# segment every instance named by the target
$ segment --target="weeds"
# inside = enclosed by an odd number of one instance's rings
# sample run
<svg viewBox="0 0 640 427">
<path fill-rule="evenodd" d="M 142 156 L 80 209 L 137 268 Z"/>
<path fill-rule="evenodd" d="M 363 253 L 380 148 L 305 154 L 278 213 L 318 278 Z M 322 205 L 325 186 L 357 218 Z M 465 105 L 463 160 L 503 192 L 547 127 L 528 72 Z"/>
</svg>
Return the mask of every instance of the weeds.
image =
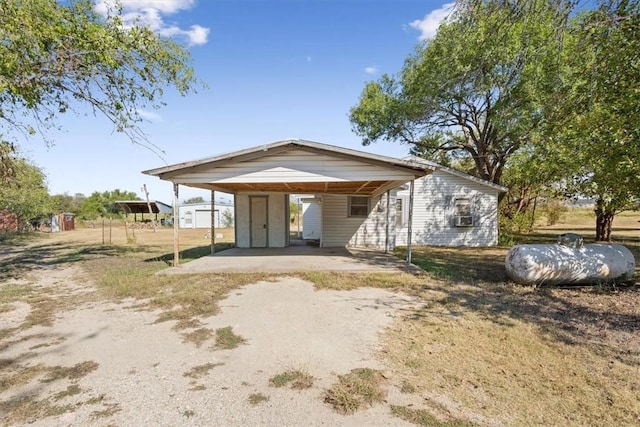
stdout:
<svg viewBox="0 0 640 427">
<path fill-rule="evenodd" d="M 183 374 L 183 376 L 195 379 L 201 378 L 207 375 L 209 371 L 216 367 L 224 365 L 224 363 L 207 363 L 207 364 L 196 366 L 192 368 L 188 371 Z"/>
<path fill-rule="evenodd" d="M 415 425 L 429 427 L 472 427 L 477 425 L 475 424 L 464 420 L 442 421 L 438 419 L 424 410 L 411 408 L 404 406 L 390 405 L 392 414 Z"/>
<path fill-rule="evenodd" d="M 269 400 L 269 397 L 261 393 L 254 393 L 250 395 L 249 394 L 248 400 L 250 404 L 254 405 L 254 406 L 267 401 Z"/>
<path fill-rule="evenodd" d="M 371 406 L 375 403 L 383 401 L 386 394 L 381 388 L 384 381 L 382 374 L 376 370 L 368 368 L 353 369 L 349 374 L 339 376 L 339 382 L 326 392 L 324 402 L 329 404 L 338 412 L 344 414 L 351 414 L 367 406 Z"/>
<path fill-rule="evenodd" d="M 283 387 L 289 385 L 290 388 L 299 390 L 304 389 L 310 388 L 313 384 L 314 378 L 309 373 L 298 370 L 288 370 L 284 372 L 273 377 L 269 381 L 270 385 L 274 387 Z"/>
<path fill-rule="evenodd" d="M 235 334 L 230 326 L 228 327 L 222 328 L 215 330 L 216 338 L 216 344 L 211 348 L 216 349 L 233 349 L 246 342 L 246 340 L 240 336 Z"/>
<path fill-rule="evenodd" d="M 194 331 L 182 334 L 184 343 L 192 343 L 196 345 L 196 347 L 201 347 L 202 344 L 214 336 L 214 332 L 210 329 L 206 328 L 199 328 Z"/>
</svg>

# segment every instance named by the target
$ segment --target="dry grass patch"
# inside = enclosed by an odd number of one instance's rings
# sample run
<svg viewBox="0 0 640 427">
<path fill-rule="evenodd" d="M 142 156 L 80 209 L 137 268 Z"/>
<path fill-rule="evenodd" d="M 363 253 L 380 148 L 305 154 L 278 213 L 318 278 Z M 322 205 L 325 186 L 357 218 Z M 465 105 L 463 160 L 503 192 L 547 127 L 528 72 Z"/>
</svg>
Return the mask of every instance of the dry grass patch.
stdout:
<svg viewBox="0 0 640 427">
<path fill-rule="evenodd" d="M 206 328 L 199 328 L 187 333 L 183 333 L 183 343 L 192 343 L 196 345 L 196 347 L 201 347 L 202 344 L 214 336 L 213 330 Z"/>
<path fill-rule="evenodd" d="M 371 406 L 375 403 L 384 401 L 386 393 L 381 387 L 385 379 L 380 372 L 376 370 L 368 368 L 358 368 L 353 370 L 348 374 L 342 375 L 338 377 L 339 381 L 326 392 L 324 402 L 329 404 L 338 412 L 344 414 L 351 414 L 365 407 Z"/>
<path fill-rule="evenodd" d="M 188 371 L 183 374 L 183 376 L 195 379 L 198 379 L 208 375 L 209 371 L 216 367 L 224 365 L 224 363 L 207 363 L 207 364 L 195 366 Z"/>
<path fill-rule="evenodd" d="M 16 361 L 11 359 L 0 360 L 0 372 L 3 374 L 0 377 L 0 392 L 6 391 L 6 390 L 26 384 L 34 378 L 46 371 L 46 367 L 44 365 L 40 364 L 32 366 L 28 366 L 18 365 Z"/>
<path fill-rule="evenodd" d="M 248 400 L 250 404 L 254 405 L 254 406 L 267 401 L 269 400 L 269 397 L 261 393 L 254 393 L 250 395 L 249 394 Z"/>
<path fill-rule="evenodd" d="M 38 400 L 34 395 L 29 395 L 9 400 L 0 401 L 0 411 L 3 415 L 3 422 L 7 425 L 20 425 L 29 424 L 47 417 L 57 416 L 65 413 L 74 411 L 78 405 L 56 405 L 47 399 Z"/>
<path fill-rule="evenodd" d="M 314 377 L 308 373 L 300 370 L 288 370 L 280 374 L 276 375 L 269 380 L 269 384 L 274 387 L 283 387 L 288 385 L 290 388 L 299 390 L 311 388 L 314 381 Z"/>
<path fill-rule="evenodd" d="M 118 404 L 108 404 L 106 408 L 102 410 L 94 411 L 91 414 L 91 419 L 108 418 L 121 411 L 121 409 Z"/>
<path fill-rule="evenodd" d="M 347 291 L 356 289 L 362 287 L 367 287 L 396 290 L 402 290 L 410 288 L 420 287 L 424 284 L 425 280 L 423 276 L 406 273 L 368 273 L 364 274 L 358 273 L 325 272 L 321 271 L 312 271 L 299 274 L 301 278 L 314 284 L 316 289 L 341 290 Z"/>
<path fill-rule="evenodd" d="M 130 298 L 147 301 L 149 308 L 162 310 L 157 321 L 176 320 L 178 328 L 188 328 L 195 319 L 213 316 L 219 312 L 218 302 L 226 297 L 231 290 L 269 278 L 269 276 L 258 273 L 248 274 L 204 274 L 182 275 L 158 275 L 154 274 L 167 266 L 163 262 L 152 259 L 126 258 L 117 257 L 100 260 L 101 268 L 97 269 L 88 266 L 102 294 L 109 299 L 120 300 Z"/>
<path fill-rule="evenodd" d="M 220 328 L 215 331 L 216 335 L 216 341 L 212 349 L 220 350 L 221 349 L 232 349 L 236 348 L 240 345 L 246 343 L 246 340 L 240 336 L 234 333 L 231 326 L 223 328 Z"/>
<path fill-rule="evenodd" d="M 462 310 L 432 310 L 426 317 L 398 322 L 385 336 L 385 354 L 402 377 L 421 392 L 430 393 L 436 398 L 454 403 L 447 409 L 463 418 L 482 418 L 495 419 L 508 425 L 634 425 L 640 418 L 640 379 L 637 374 L 638 365 L 601 357 L 588 348 L 559 341 L 534 324 L 511 317 L 488 318 L 485 314 Z"/>
<path fill-rule="evenodd" d="M 476 424 L 462 420 L 455 420 L 443 421 L 433 416 L 428 412 L 424 410 L 412 408 L 405 406 L 390 405 L 392 414 L 415 425 L 429 427 L 471 427 L 476 426 Z"/>
<path fill-rule="evenodd" d="M 68 386 L 67 386 L 66 390 L 64 390 L 53 395 L 53 399 L 58 400 L 63 399 L 67 397 L 79 394 L 83 391 L 82 390 L 77 384 L 73 384 Z"/>
<path fill-rule="evenodd" d="M 89 374 L 98 368 L 99 364 L 93 361 L 85 361 L 70 367 L 55 366 L 47 368 L 47 376 L 40 381 L 46 383 L 47 383 L 66 378 L 73 381 L 77 380 Z"/>
</svg>

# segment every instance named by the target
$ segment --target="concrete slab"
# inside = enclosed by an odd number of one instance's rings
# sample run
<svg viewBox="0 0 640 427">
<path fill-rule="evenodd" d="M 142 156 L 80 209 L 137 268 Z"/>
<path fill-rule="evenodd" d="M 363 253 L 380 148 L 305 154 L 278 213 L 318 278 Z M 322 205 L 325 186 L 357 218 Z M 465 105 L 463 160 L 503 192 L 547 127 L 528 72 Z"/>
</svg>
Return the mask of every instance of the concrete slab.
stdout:
<svg viewBox="0 0 640 427">
<path fill-rule="evenodd" d="M 206 256 L 184 264 L 178 267 L 172 267 L 162 272 L 166 274 L 221 273 L 231 273 L 254 272 L 277 273 L 316 271 L 347 272 L 404 272 L 419 273 L 424 271 L 412 264 L 407 270 L 406 262 L 392 255 L 378 251 L 365 249 L 343 248 L 319 248 L 311 246 L 290 246 L 286 248 L 256 248 L 248 249 L 234 248 L 223 251 L 211 256 Z"/>
</svg>

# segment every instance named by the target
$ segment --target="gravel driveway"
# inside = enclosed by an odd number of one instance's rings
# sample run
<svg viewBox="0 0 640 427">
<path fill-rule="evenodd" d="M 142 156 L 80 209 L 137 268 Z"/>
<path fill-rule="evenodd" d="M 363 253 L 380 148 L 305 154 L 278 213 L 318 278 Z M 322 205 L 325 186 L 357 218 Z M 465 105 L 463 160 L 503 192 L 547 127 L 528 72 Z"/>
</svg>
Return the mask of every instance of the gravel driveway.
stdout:
<svg viewBox="0 0 640 427">
<path fill-rule="evenodd" d="M 0 372 L 37 370 L 38 365 L 87 368 L 87 373 L 74 379 L 69 373 L 63 380 L 45 381 L 34 375 L 34 379 L 18 386 L 0 388 L 1 420 L 13 406 L 29 395 L 34 402 L 33 412 L 15 425 L 28 422 L 35 426 L 98 425 L 228 426 L 274 425 L 409 425 L 391 415 L 388 404 L 379 404 L 352 415 L 340 415 L 323 401 L 324 393 L 337 381 L 337 377 L 355 368 L 371 367 L 385 372 L 385 366 L 374 356 L 379 349 L 378 333 L 417 303 L 408 297 L 377 289 L 365 288 L 352 291 L 315 291 L 310 283 L 286 277 L 274 282 L 261 282 L 240 288 L 220 303 L 221 314 L 203 320 L 208 329 L 229 327 L 247 341 L 235 349 L 224 350 L 182 342 L 180 334 L 172 329 L 173 322 L 156 323 L 158 313 L 140 308 L 138 301 L 84 303 L 71 310 L 59 313 L 50 326 L 34 326 L 0 341 Z M 79 283 L 74 266 L 36 272 L 31 279 L 66 296 L 91 291 L 90 286 Z M 268 379 L 287 370 L 301 370 L 314 376 L 313 387 L 303 390 L 271 387 Z M 0 311 L 1 329 L 18 325 L 31 314 L 28 304 L 16 304 L 8 311 Z M 407 398 L 390 379 L 386 385 L 388 402 L 404 404 Z M 250 403 L 251 395 L 260 397 L 261 402 Z M 196 367 L 207 367 L 195 374 Z"/>
</svg>

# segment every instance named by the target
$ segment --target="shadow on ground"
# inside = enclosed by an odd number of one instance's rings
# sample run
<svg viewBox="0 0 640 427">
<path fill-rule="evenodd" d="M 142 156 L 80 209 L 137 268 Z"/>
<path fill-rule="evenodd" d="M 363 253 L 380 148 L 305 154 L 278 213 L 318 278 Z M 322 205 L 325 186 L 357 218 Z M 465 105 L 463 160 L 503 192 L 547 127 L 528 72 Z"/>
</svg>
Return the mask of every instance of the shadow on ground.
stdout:
<svg viewBox="0 0 640 427">
<path fill-rule="evenodd" d="M 58 265 L 79 262 L 99 257 L 120 256 L 128 253 L 143 252 L 149 249 L 148 247 L 120 246 L 105 246 L 67 243 L 61 244 L 46 243 L 42 244 L 12 244 L 0 249 L 0 282 L 5 280 L 22 278 L 31 271 L 53 267 Z"/>
</svg>

